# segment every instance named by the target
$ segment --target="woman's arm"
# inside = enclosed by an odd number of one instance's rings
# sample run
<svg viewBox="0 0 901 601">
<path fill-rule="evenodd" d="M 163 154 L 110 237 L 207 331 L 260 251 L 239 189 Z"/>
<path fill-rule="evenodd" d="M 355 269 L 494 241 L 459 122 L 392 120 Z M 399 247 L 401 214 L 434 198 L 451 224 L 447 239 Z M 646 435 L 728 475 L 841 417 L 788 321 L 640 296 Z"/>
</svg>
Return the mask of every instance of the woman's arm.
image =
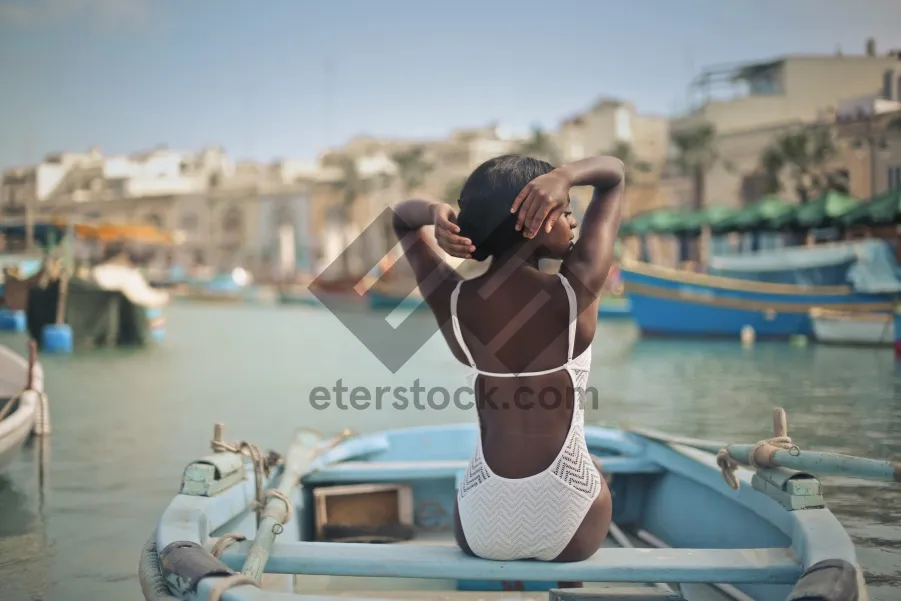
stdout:
<svg viewBox="0 0 901 601">
<path fill-rule="evenodd" d="M 614 247 L 621 221 L 625 183 L 624 166 L 621 160 L 614 157 L 593 157 L 561 167 L 569 177 L 573 186 L 590 185 L 594 187 L 594 193 L 582 219 L 578 240 L 561 266 L 594 294 L 600 294 L 612 264 Z"/>
<path fill-rule="evenodd" d="M 599 295 L 612 263 L 614 242 L 620 225 L 625 181 L 623 162 L 615 157 L 599 156 L 588 158 L 568 164 L 537 178 L 524 188 L 513 204 L 512 212 L 519 210 L 518 225 L 527 237 L 534 237 L 543 223 L 549 232 L 554 223 L 567 208 L 570 187 L 590 185 L 596 189 L 583 217 L 578 240 L 563 262 L 561 268 L 595 296 Z"/>
<path fill-rule="evenodd" d="M 455 282 L 460 279 L 458 275 L 443 259 L 427 234 L 421 229 L 427 226 L 435 225 L 435 235 L 439 248 L 455 256 L 465 257 L 475 249 L 469 239 L 458 236 L 459 228 L 456 224 L 456 216 L 453 208 L 446 204 L 420 199 L 410 199 L 400 203 L 394 207 L 393 228 L 402 245 L 404 255 L 414 272 L 420 291 L 431 306 L 430 296 L 439 288 L 439 284 L 451 280 Z"/>
</svg>

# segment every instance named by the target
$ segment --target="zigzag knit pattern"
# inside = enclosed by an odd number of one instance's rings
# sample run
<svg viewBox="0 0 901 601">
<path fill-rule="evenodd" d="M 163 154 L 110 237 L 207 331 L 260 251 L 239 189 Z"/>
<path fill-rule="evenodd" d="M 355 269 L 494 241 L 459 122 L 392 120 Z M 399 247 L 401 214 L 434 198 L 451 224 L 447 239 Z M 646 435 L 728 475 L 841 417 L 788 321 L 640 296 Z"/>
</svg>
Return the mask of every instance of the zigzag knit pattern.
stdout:
<svg viewBox="0 0 901 601">
<path fill-rule="evenodd" d="M 574 536 L 601 489 L 602 481 L 587 448 L 584 432 L 584 407 L 587 383 L 591 362 L 591 346 L 578 357 L 573 358 L 576 326 L 575 321 L 577 304 L 574 292 L 565 277 L 559 275 L 570 304 L 570 317 L 568 362 L 560 368 L 567 371 L 573 386 L 575 402 L 569 432 L 557 457 L 548 469 L 536 475 L 519 479 L 507 479 L 494 474 L 483 456 L 480 435 L 458 490 L 458 505 L 461 523 L 467 543 L 475 554 L 483 558 L 505 561 L 524 559 L 553 560 L 564 550 Z M 456 306 L 460 283 L 451 298 L 451 312 L 454 319 L 454 333 L 472 368 L 468 381 L 472 388 L 479 373 L 496 377 L 520 377 L 550 372 L 533 372 L 529 374 L 491 374 L 479 371 L 463 338 L 456 312 Z"/>
</svg>

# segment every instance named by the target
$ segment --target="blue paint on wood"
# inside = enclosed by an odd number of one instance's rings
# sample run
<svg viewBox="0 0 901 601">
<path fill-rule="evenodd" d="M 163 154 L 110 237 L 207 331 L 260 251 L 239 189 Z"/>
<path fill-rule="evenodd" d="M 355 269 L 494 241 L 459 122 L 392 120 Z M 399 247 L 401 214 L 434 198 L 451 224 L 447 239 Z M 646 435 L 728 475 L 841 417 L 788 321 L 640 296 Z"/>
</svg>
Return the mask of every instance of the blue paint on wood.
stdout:
<svg viewBox="0 0 901 601">
<path fill-rule="evenodd" d="M 374 577 L 538 581 L 657 582 L 795 583 L 800 576 L 803 568 L 793 558 L 789 549 L 770 548 L 748 549 L 675 549 L 603 548 L 583 562 L 563 563 L 528 561 L 503 562 L 470 557 L 456 547 L 424 545 L 374 545 L 362 543 L 330 543 L 318 542 L 282 543 L 276 542 L 266 568 L 269 573 L 291 574 L 298 573 L 335 576 L 370 576 Z M 234 569 L 243 565 L 251 546 L 249 541 L 231 546 L 222 556 L 222 561 Z"/>
<path fill-rule="evenodd" d="M 622 268 L 621 274 L 632 309 L 632 316 L 643 333 L 654 335 L 685 336 L 738 336 L 745 325 L 753 327 L 758 337 L 788 338 L 793 335 L 812 335 L 812 326 L 808 312 L 812 308 L 843 304 L 877 305 L 891 302 L 888 295 L 861 294 L 852 292 L 842 293 L 818 293 L 801 286 L 786 286 L 786 292 L 758 291 L 751 289 L 740 289 L 725 285 L 722 278 L 709 278 L 692 274 L 701 280 L 681 279 L 676 271 L 665 277 Z M 788 305 L 794 310 L 781 312 L 770 310 L 770 306 Z M 748 281 L 732 279 L 732 282 L 747 285 Z M 736 302 L 743 303 L 746 307 L 736 306 Z"/>
<path fill-rule="evenodd" d="M 394 430 L 351 438 L 324 454 L 306 477 L 304 488 L 294 494 L 295 517 L 277 541 L 266 572 L 453 579 L 461 589 L 490 589 L 503 579 L 530 582 L 538 589 L 559 581 L 682 582 L 723 582 L 733 584 L 757 601 L 783 601 L 803 569 L 830 557 L 856 563 L 853 543 L 831 513 L 825 509 L 788 511 L 773 499 L 751 487 L 749 470 L 739 469 L 740 490 L 732 490 L 723 481 L 712 454 L 687 447 L 656 442 L 633 433 L 598 427 L 586 427 L 586 441 L 608 471 L 617 471 L 612 487 L 615 521 L 626 528 L 646 529 L 676 549 L 603 549 L 586 562 L 559 564 L 529 561 L 499 562 L 468 557 L 454 546 L 415 545 L 363 545 L 309 542 L 312 530 L 312 487 L 342 482 L 385 482 L 397 476 L 397 484 L 409 484 L 413 490 L 415 518 L 420 533 L 433 530 L 450 537 L 456 483 L 461 467 L 470 456 L 478 433 L 475 423 Z M 213 497 L 176 496 L 163 515 L 156 532 L 159 549 L 176 540 L 195 541 L 210 548 L 212 537 L 235 531 L 253 537 L 256 523 L 250 507 L 254 497 L 252 469 L 245 480 Z M 316 598 L 265 593 L 247 587 L 231 590 L 224 598 L 228 601 L 302 600 Z M 236 570 L 241 567 L 251 543 L 234 544 L 223 555 L 223 561 Z M 201 596 L 215 581 L 209 578 L 197 588 Z M 276 483 L 278 471 L 266 487 Z"/>
</svg>

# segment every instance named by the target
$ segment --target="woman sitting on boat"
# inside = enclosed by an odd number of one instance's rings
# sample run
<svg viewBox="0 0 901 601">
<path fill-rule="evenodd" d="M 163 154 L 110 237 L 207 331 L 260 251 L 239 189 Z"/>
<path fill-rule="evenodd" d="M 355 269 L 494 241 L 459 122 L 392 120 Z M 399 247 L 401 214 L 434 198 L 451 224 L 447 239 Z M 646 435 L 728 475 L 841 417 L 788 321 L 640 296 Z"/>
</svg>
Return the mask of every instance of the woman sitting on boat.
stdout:
<svg viewBox="0 0 901 601">
<path fill-rule="evenodd" d="M 591 344 L 596 328 L 599 296 L 613 260 L 613 246 L 620 223 L 624 184 L 623 163 L 613 157 L 592 157 L 557 168 L 536 159 L 513 155 L 491 159 L 474 170 L 461 190 L 459 217 L 450 205 L 415 199 L 404 201 L 395 207 L 394 227 L 424 297 L 436 317 L 453 355 L 473 369 L 472 382 L 481 434 L 457 494 L 454 533 L 462 551 L 491 560 L 581 561 L 594 554 L 603 542 L 611 522 L 612 498 L 598 466 L 589 454 L 584 435 L 584 394 L 591 362 Z M 455 257 L 493 260 L 485 274 L 465 282 L 435 251 L 424 228 L 434 224 L 439 248 Z M 571 187 L 593 185 L 595 193 L 584 215 L 579 241 L 573 243 L 576 224 L 569 208 Z M 543 273 L 537 266 L 541 259 L 563 259 L 558 275 Z"/>
</svg>

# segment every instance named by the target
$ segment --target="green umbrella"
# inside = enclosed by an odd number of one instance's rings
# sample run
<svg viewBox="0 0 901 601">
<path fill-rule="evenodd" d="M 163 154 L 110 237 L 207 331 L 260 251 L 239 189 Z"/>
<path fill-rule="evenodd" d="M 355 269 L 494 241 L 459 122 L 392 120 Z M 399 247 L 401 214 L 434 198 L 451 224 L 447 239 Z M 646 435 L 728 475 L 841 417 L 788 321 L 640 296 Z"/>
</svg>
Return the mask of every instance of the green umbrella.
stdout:
<svg viewBox="0 0 901 601">
<path fill-rule="evenodd" d="M 649 234 L 667 234 L 680 232 L 691 225 L 691 220 L 695 218 L 693 213 L 678 209 L 668 208 L 660 208 L 639 214 L 621 225 L 619 232 L 620 236 L 637 236 Z"/>
<path fill-rule="evenodd" d="M 860 204 L 859 200 L 837 191 L 831 190 L 824 195 L 797 208 L 795 215 L 795 222 L 803 228 L 810 228 L 823 227 L 835 224 L 836 220 L 850 212 Z"/>
<path fill-rule="evenodd" d="M 783 228 L 791 222 L 797 209 L 796 206 L 775 195 L 769 195 L 740 210 L 730 217 L 722 219 L 713 229 L 717 232 L 768 230 L 777 230 Z"/>
<path fill-rule="evenodd" d="M 901 189 L 896 189 L 874 196 L 868 201 L 860 204 L 853 209 L 840 216 L 838 220 L 842 225 L 847 226 L 871 224 L 881 224 L 898 223 L 901 219 Z"/>
</svg>

